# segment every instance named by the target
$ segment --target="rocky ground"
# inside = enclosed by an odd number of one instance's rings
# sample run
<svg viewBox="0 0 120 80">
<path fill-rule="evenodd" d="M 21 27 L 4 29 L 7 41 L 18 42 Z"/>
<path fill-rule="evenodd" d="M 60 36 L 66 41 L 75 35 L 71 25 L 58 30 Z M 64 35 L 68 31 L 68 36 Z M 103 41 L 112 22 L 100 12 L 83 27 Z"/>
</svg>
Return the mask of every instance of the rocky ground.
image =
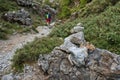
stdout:
<svg viewBox="0 0 120 80">
<path fill-rule="evenodd" d="M 33 41 L 36 37 L 40 38 L 45 36 L 49 34 L 51 30 L 51 29 L 48 28 L 48 26 L 40 26 L 36 29 L 40 32 L 38 33 L 32 34 L 28 33 L 30 34 L 26 34 L 22 35 L 24 34 L 19 34 L 12 36 L 11 36 L 9 40 L 0 40 L 0 75 L 3 76 L 1 75 L 7 72 L 9 72 L 10 67 L 11 63 L 10 59 L 11 59 L 14 54 L 15 51 L 20 48 L 24 46 L 23 45 L 27 44 L 27 42 L 29 42 Z"/>
</svg>

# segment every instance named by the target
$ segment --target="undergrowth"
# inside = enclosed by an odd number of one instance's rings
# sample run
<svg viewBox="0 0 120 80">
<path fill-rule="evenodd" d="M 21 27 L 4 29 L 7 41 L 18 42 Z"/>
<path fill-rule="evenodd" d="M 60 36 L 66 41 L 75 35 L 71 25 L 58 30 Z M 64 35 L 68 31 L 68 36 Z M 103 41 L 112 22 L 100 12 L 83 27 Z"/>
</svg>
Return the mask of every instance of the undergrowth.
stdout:
<svg viewBox="0 0 120 80">
<path fill-rule="evenodd" d="M 39 59 L 39 54 L 47 54 L 51 52 L 56 46 L 58 46 L 63 43 L 63 40 L 61 38 L 55 37 L 46 37 L 39 39 L 40 38 L 36 38 L 32 43 L 29 43 L 22 48 L 17 50 L 14 56 L 12 62 L 13 60 L 13 68 L 15 68 L 17 70 L 21 71 L 22 68 L 24 63 L 28 63 L 31 62 L 29 63 L 36 61 L 37 61 L 38 57 Z"/>
</svg>

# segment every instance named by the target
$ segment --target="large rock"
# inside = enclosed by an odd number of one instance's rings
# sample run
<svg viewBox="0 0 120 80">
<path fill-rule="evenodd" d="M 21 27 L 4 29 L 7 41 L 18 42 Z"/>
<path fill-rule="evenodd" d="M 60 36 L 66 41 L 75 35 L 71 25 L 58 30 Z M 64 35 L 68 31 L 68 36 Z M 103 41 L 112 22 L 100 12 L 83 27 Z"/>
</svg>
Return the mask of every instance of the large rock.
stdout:
<svg viewBox="0 0 120 80">
<path fill-rule="evenodd" d="M 23 6 L 32 6 L 33 0 L 16 0 L 18 5 Z"/>
<path fill-rule="evenodd" d="M 31 21 L 30 14 L 28 12 L 23 9 L 19 10 L 15 12 L 16 11 L 6 13 L 3 17 L 5 20 L 12 22 L 17 22 L 24 25 L 28 25 L 28 26 L 32 24 L 32 19 Z"/>
<path fill-rule="evenodd" d="M 82 67 L 80 66 L 85 65 L 85 58 L 89 57 L 88 56 L 87 49 L 86 47 L 77 48 L 75 47 L 71 47 L 69 50 L 71 53 L 69 57 L 70 58 L 68 58 L 72 65 L 73 65 L 73 63 L 78 67 Z"/>
<path fill-rule="evenodd" d="M 88 54 L 87 59 L 84 59 L 85 63 L 83 66 L 76 66 L 76 64 L 72 65 L 68 58 L 68 56 L 71 54 L 67 54 L 69 53 L 63 51 L 59 48 L 56 48 L 51 54 L 50 53 L 48 58 L 45 58 L 45 56 L 39 58 L 38 62 L 39 66 L 40 64 L 44 64 L 40 66 L 40 69 L 43 69 L 44 73 L 45 75 L 45 73 L 49 76 L 48 79 L 49 80 L 120 80 L 120 72 L 119 68 L 120 64 L 117 59 L 119 56 L 115 54 L 111 53 L 109 51 L 96 48 L 93 53 Z M 44 72 L 44 69 L 42 67 L 46 68 Z M 41 63 L 41 58 L 42 60 L 43 63 Z M 45 64 L 46 62 L 48 64 Z M 46 65 L 47 67 L 47 68 L 45 67 Z"/>
</svg>

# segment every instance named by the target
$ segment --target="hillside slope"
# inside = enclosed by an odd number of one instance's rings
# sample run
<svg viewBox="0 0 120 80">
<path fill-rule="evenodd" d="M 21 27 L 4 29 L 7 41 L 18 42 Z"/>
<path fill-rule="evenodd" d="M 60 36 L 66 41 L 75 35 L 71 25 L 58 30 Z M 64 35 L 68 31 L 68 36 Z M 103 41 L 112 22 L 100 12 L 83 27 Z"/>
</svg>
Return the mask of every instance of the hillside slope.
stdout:
<svg viewBox="0 0 120 80">
<path fill-rule="evenodd" d="M 86 40 L 90 41 L 91 42 L 96 46 L 100 48 L 107 49 L 111 51 L 119 54 L 120 52 L 120 27 L 119 29 L 120 25 L 120 9 L 119 4 L 120 6 L 120 1 L 118 2 L 116 3 L 118 4 L 112 5 L 110 7 L 110 5 L 106 7 L 106 9 L 101 12 L 97 12 L 95 11 L 94 13 L 94 8 L 99 11 L 100 6 L 96 7 L 95 5 L 92 9 L 92 7 L 88 7 L 91 8 L 90 10 L 86 7 L 83 8 L 83 12 L 82 9 L 79 14 L 79 17 L 74 20 L 68 21 L 69 22 L 64 22 L 64 25 L 62 22 L 62 24 L 55 27 L 51 33 L 50 36 L 55 36 L 64 38 L 69 35 L 71 34 L 70 31 L 71 29 L 76 23 L 81 22 L 85 28 L 85 36 Z M 93 10 L 93 12 L 89 12 L 92 10 Z"/>
</svg>

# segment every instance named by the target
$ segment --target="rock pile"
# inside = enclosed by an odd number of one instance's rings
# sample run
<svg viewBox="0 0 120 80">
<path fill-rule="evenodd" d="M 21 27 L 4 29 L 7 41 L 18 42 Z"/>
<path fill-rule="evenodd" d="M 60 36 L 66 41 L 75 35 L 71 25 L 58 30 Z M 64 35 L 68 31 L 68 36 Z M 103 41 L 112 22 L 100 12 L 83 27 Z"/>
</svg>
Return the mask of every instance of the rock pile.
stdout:
<svg viewBox="0 0 120 80">
<path fill-rule="evenodd" d="M 13 22 L 17 22 L 23 25 L 27 25 L 28 26 L 32 24 L 32 20 L 31 20 L 30 15 L 27 10 L 26 12 L 24 9 L 20 9 L 22 10 L 19 10 L 15 12 L 16 11 L 5 13 L 7 14 L 4 14 L 3 18 L 7 21 Z"/>
</svg>

